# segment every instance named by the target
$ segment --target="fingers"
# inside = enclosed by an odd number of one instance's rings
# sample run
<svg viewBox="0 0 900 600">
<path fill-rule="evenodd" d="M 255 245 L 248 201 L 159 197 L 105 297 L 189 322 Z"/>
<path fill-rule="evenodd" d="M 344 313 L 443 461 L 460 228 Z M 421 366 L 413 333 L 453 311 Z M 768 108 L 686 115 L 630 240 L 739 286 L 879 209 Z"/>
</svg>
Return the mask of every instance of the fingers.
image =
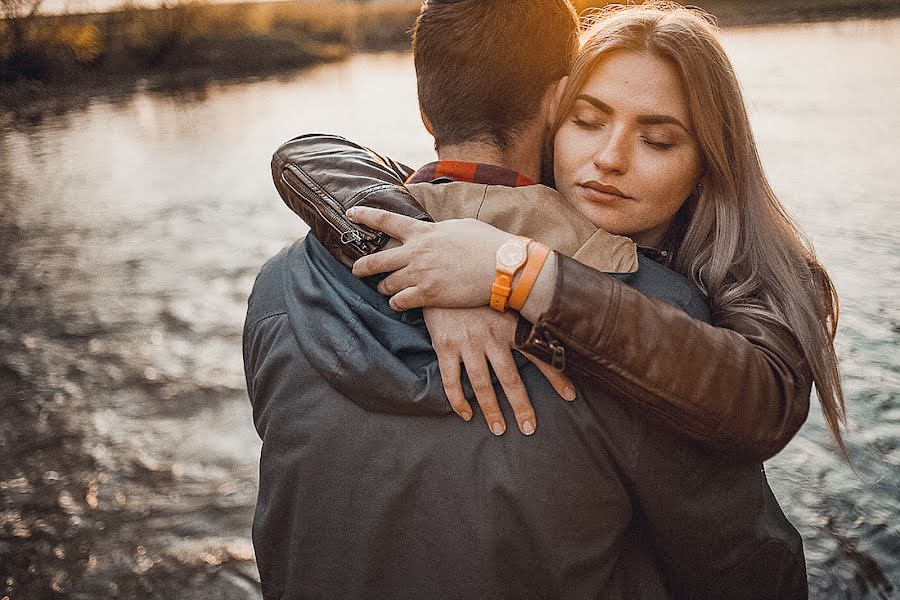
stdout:
<svg viewBox="0 0 900 600">
<path fill-rule="evenodd" d="M 400 312 L 414 308 L 424 307 L 426 304 L 424 295 L 418 287 L 409 287 L 392 296 L 389 302 L 390 306 L 396 311 Z"/>
<path fill-rule="evenodd" d="M 457 353 L 442 349 L 435 348 L 444 389 L 453 410 L 466 421 L 470 421 L 473 415 L 471 407 L 464 395 L 461 383 L 460 357 Z"/>
<path fill-rule="evenodd" d="M 513 358 L 511 351 L 508 347 L 498 347 L 490 351 L 488 358 L 514 412 L 520 431 L 527 436 L 534 433 L 537 424 L 534 410 Z"/>
<path fill-rule="evenodd" d="M 417 283 L 417 278 L 411 272 L 411 268 L 404 268 L 390 274 L 381 281 L 378 286 L 378 290 L 381 294 L 391 296 L 408 287 L 414 287 Z"/>
<path fill-rule="evenodd" d="M 532 362 L 546 378 L 557 393 L 567 401 L 573 401 L 576 397 L 576 391 L 574 385 L 568 377 L 563 373 L 555 369 L 549 364 L 526 352 L 521 353 Z"/>
<path fill-rule="evenodd" d="M 496 435 L 502 435 L 506 429 L 506 424 L 498 404 L 491 380 L 484 354 L 479 353 L 463 352 L 463 359 L 468 376 L 476 395 L 476 399 L 481 409 L 490 431 Z"/>
<path fill-rule="evenodd" d="M 401 246 L 395 248 L 378 252 L 358 259 L 354 264 L 352 270 L 353 274 L 359 277 L 364 277 L 380 273 L 396 271 L 407 266 L 414 256 L 414 255 L 407 246 Z"/>
<path fill-rule="evenodd" d="M 364 225 L 385 233 L 394 238 L 404 241 L 411 235 L 425 230 L 429 224 L 409 217 L 370 207 L 354 207 L 347 210 L 346 215 L 348 219 L 355 223 Z"/>
</svg>

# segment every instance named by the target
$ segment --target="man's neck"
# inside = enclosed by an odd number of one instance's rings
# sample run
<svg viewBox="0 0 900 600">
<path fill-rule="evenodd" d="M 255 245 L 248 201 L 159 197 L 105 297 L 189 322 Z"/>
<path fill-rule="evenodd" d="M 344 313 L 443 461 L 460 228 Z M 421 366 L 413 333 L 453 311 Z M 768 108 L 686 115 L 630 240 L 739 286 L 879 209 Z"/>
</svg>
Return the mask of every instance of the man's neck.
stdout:
<svg viewBox="0 0 900 600">
<path fill-rule="evenodd" d="M 474 162 L 499 166 L 524 174 L 534 181 L 540 181 L 541 169 L 541 158 L 539 145 L 521 142 L 514 144 L 505 151 L 490 143 L 468 142 L 454 145 L 446 145 L 439 147 L 437 151 L 438 159 L 444 161 L 457 161 Z"/>
</svg>

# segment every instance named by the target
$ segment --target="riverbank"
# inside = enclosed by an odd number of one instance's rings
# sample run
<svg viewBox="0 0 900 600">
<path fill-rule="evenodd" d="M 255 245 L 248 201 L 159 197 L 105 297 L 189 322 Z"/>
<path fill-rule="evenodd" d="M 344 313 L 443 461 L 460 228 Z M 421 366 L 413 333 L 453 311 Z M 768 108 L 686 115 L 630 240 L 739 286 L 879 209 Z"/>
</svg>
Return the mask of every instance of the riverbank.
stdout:
<svg viewBox="0 0 900 600">
<path fill-rule="evenodd" d="M 12 21 L 0 21 L 0 112 L 31 114 L 78 103 L 97 95 L 121 94 L 141 90 L 183 91 L 201 89 L 211 82 L 277 75 L 332 61 L 342 60 L 354 53 L 409 49 L 410 33 L 420 4 L 419 0 L 400 0 L 379 3 L 329 2 L 319 3 L 288 1 L 229 4 L 188 3 L 155 10 L 128 8 L 106 13 L 39 16 L 16 23 L 23 30 L 14 37 Z M 772 0 L 745 2 L 706 0 L 695 3 L 715 15 L 723 27 L 900 16 L 900 0 L 804 0 L 788 3 Z M 582 14 L 606 3 L 593 0 L 580 0 L 575 3 Z"/>
</svg>

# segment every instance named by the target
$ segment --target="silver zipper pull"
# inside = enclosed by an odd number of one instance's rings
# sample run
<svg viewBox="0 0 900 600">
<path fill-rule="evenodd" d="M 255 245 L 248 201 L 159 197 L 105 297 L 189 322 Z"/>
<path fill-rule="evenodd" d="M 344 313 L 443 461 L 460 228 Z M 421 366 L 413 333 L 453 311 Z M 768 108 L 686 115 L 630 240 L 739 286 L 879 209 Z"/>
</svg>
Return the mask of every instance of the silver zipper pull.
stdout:
<svg viewBox="0 0 900 600">
<path fill-rule="evenodd" d="M 363 240 L 359 232 L 355 230 L 349 230 L 343 232 L 340 237 L 341 244 L 352 244 L 357 245 Z"/>
<path fill-rule="evenodd" d="M 565 366 L 565 348 L 557 341 L 552 339 L 548 341 L 548 346 L 552 353 L 552 360 L 551 365 L 557 370 L 562 371 Z"/>
</svg>

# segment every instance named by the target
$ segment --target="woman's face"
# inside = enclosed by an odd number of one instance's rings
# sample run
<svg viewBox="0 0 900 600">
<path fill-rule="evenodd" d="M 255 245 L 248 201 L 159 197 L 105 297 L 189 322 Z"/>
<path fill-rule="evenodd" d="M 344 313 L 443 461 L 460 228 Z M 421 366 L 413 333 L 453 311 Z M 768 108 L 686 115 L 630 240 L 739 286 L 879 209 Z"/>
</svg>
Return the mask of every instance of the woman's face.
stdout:
<svg viewBox="0 0 900 600">
<path fill-rule="evenodd" d="M 654 246 L 660 242 L 675 214 L 694 189 L 700 169 L 700 154 L 693 136 L 688 107 L 682 83 L 675 69 L 669 62 L 647 53 L 620 51 L 601 60 L 580 91 L 572 108 L 555 136 L 554 171 L 556 186 L 566 199 L 597 226 L 615 234 L 630 236 L 638 244 Z"/>
</svg>

